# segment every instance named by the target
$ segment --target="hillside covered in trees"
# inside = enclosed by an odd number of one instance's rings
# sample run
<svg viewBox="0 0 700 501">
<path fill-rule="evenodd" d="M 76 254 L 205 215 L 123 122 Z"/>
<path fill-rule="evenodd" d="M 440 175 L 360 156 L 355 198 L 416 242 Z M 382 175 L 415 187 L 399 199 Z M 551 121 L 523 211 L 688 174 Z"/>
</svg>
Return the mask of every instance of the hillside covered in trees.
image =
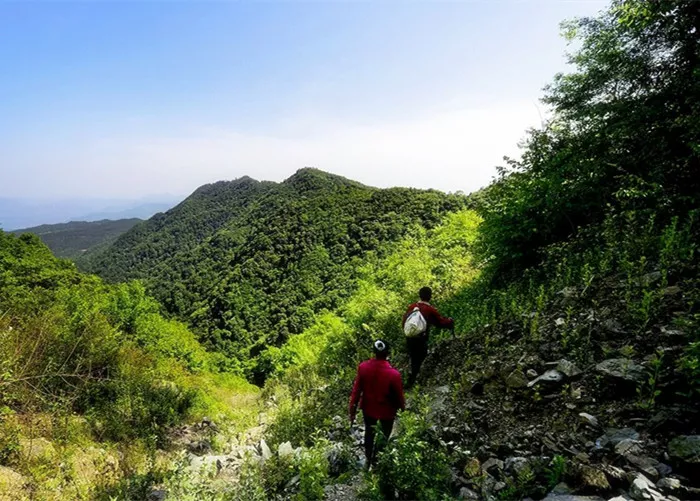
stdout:
<svg viewBox="0 0 700 501">
<path fill-rule="evenodd" d="M 105 220 L 88 222 L 82 221 L 73 221 L 68 223 L 50 224 L 11 231 L 17 236 L 26 233 L 36 234 L 46 244 L 57 257 L 78 260 L 91 253 L 106 247 L 116 240 L 121 235 L 142 221 L 136 217 L 131 219 Z"/>
<path fill-rule="evenodd" d="M 300 333 L 312 324 L 315 313 L 336 309 L 353 292 L 359 266 L 384 254 L 413 227 L 431 228 L 438 224 L 445 214 L 465 206 L 466 197 L 411 189 L 376 189 L 314 169 L 303 169 L 282 183 L 259 182 L 249 178 L 203 186 L 175 208 L 136 227 L 121 237 L 107 250 L 90 261 L 88 268 L 108 280 L 143 279 L 149 290 L 171 314 L 189 322 L 208 346 L 244 362 L 269 346 L 281 346 L 291 335 Z M 266 368 L 258 365 L 256 374 L 263 376 Z"/>
<path fill-rule="evenodd" d="M 0 235 L 0 374 L 1 396 L 0 479 L 43 499 L 146 499 L 207 500 L 332 499 L 619 501 L 656 501 L 700 498 L 700 99 L 700 2 L 616 0 L 599 17 L 568 22 L 563 33 L 573 42 L 572 72 L 556 76 L 543 97 L 553 116 L 542 128 L 527 132 L 521 159 L 508 161 L 492 185 L 470 197 L 406 189 L 379 190 L 308 168 L 279 184 L 243 179 L 204 186 L 175 208 L 131 229 L 85 265 L 113 284 L 79 273 L 70 262 L 55 259 L 35 237 Z M 358 363 L 371 356 L 371 341 L 381 336 L 393 348 L 391 362 L 405 375 L 408 365 L 400 319 L 405 307 L 426 283 L 434 287 L 436 307 L 456 320 L 456 338 L 434 332 L 429 356 L 393 435 L 370 472 L 362 470 L 361 430 L 347 420 L 347 401 Z M 94 459 L 104 474 L 79 483 L 87 444 L 120 460 Z M 29 437 L 45 447 L 35 456 Z M 263 386 L 258 393 L 242 376 Z"/>
</svg>

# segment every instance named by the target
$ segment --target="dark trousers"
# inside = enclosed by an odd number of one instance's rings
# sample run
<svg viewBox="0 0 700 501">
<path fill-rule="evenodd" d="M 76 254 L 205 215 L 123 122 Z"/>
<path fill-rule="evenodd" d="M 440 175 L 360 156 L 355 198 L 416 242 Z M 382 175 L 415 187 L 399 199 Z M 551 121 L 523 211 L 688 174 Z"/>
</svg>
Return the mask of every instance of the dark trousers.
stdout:
<svg viewBox="0 0 700 501">
<path fill-rule="evenodd" d="M 428 353 L 428 340 L 427 336 L 417 336 L 419 337 L 406 338 L 407 348 L 411 364 L 411 373 L 407 385 L 408 389 L 413 386 L 420 370 L 420 368 Z"/>
<path fill-rule="evenodd" d="M 364 415 L 365 433 L 365 450 L 367 461 L 367 467 L 369 468 L 376 458 L 376 453 L 380 452 L 382 446 L 389 438 L 393 429 L 394 419 L 384 420 L 380 420 Z M 379 421 L 384 440 L 381 440 L 375 451 L 375 427 Z"/>
</svg>

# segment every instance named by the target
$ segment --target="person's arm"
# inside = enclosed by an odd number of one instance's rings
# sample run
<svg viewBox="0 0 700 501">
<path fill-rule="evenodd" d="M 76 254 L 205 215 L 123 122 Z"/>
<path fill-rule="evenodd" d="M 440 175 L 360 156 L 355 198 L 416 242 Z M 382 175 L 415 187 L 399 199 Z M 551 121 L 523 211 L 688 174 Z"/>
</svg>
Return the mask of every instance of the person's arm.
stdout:
<svg viewBox="0 0 700 501">
<path fill-rule="evenodd" d="M 349 415 L 351 424 L 354 422 L 356 415 L 357 408 L 362 391 L 361 376 L 360 367 L 358 366 L 357 374 L 354 382 L 349 404 Z"/>
<path fill-rule="evenodd" d="M 437 309 L 430 305 L 428 309 L 430 313 L 429 315 L 428 322 L 432 325 L 439 328 L 450 329 L 454 328 L 454 322 L 452 318 L 445 317 L 441 316 Z"/>
</svg>

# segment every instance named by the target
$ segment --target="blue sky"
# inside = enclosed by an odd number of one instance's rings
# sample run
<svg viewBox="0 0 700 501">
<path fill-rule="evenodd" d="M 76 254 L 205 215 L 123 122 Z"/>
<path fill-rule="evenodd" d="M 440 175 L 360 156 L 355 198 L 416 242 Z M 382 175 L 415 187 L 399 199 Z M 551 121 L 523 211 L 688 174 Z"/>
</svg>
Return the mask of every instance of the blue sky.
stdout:
<svg viewBox="0 0 700 501">
<path fill-rule="evenodd" d="M 541 88 L 564 66 L 565 43 L 558 37 L 560 20 L 595 13 L 607 5 L 599 1 L 531 1 L 413 2 L 96 2 L 0 2 L 0 189 L 0 197 L 27 196 L 46 198 L 106 197 L 135 198 L 155 193 L 187 194 L 203 183 L 249 175 L 259 179 L 283 180 L 299 168 L 311 165 L 377 186 L 407 185 L 468 192 L 487 184 L 503 155 L 517 153 L 516 145 L 527 127 L 539 124 Z"/>
</svg>

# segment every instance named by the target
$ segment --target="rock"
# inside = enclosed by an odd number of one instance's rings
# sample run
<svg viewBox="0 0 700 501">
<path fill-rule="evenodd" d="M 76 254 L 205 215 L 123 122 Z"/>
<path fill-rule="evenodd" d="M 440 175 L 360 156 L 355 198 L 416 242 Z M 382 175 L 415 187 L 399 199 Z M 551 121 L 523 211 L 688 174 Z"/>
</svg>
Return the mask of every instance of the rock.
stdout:
<svg viewBox="0 0 700 501">
<path fill-rule="evenodd" d="M 639 441 L 628 439 L 624 439 L 615 445 L 614 449 L 616 453 L 622 456 L 625 456 L 629 454 L 638 454 L 642 452 Z"/>
<path fill-rule="evenodd" d="M 507 376 L 505 383 L 509 388 L 522 388 L 527 386 L 528 380 L 525 375 L 520 369 L 516 369 Z"/>
<path fill-rule="evenodd" d="M 6 499 L 11 500 L 19 499 L 21 495 L 21 492 L 27 482 L 24 476 L 9 468 L 4 466 L 0 466 L 0 499 Z"/>
<path fill-rule="evenodd" d="M 481 469 L 481 465 L 477 457 L 471 457 L 467 462 L 464 468 L 463 472 L 467 478 L 471 478 L 475 477 L 480 474 Z"/>
<path fill-rule="evenodd" d="M 544 384 L 553 385 L 562 382 L 565 376 L 560 372 L 556 370 L 548 370 L 543 374 L 535 379 L 531 381 L 527 384 L 528 387 L 532 387 L 539 384 Z"/>
<path fill-rule="evenodd" d="M 578 291 L 576 287 L 570 286 L 564 288 L 556 293 L 568 299 L 576 297 L 578 295 Z"/>
<path fill-rule="evenodd" d="M 674 329 L 664 326 L 662 326 L 660 330 L 661 331 L 661 335 L 668 338 L 682 338 L 686 335 L 684 331 L 676 329 Z"/>
<path fill-rule="evenodd" d="M 575 377 L 581 374 L 582 372 L 575 364 L 565 359 L 562 359 L 557 362 L 556 370 L 562 373 L 569 378 Z"/>
<path fill-rule="evenodd" d="M 278 455 L 279 457 L 283 457 L 288 456 L 294 454 L 294 450 L 292 447 L 291 443 L 289 441 L 283 443 L 279 445 L 278 450 Z"/>
<path fill-rule="evenodd" d="M 148 497 L 148 501 L 165 501 L 167 498 L 167 491 L 160 489 L 156 490 L 154 490 L 149 493 Z"/>
<path fill-rule="evenodd" d="M 300 479 L 300 475 L 296 475 L 289 480 L 285 486 L 285 489 L 290 489 L 299 483 Z"/>
<path fill-rule="evenodd" d="M 641 279 L 641 284 L 647 286 L 657 282 L 661 280 L 662 276 L 661 272 L 657 271 L 653 271 L 642 276 Z"/>
<path fill-rule="evenodd" d="M 668 465 L 664 463 L 658 462 L 655 467 L 655 468 L 660 476 L 661 477 L 665 477 L 672 473 L 672 468 Z"/>
<path fill-rule="evenodd" d="M 602 492 L 612 489 L 604 472 L 599 469 L 585 465 L 579 465 L 577 468 L 577 478 L 581 488 L 583 491 Z"/>
<path fill-rule="evenodd" d="M 462 487 L 459 492 L 458 500 L 459 499 L 479 500 L 479 496 L 477 493 L 470 489 L 466 487 Z"/>
<path fill-rule="evenodd" d="M 209 440 L 203 439 L 204 440 L 199 440 L 192 442 L 187 445 L 188 450 L 194 454 L 203 455 L 211 452 L 212 448 L 211 444 Z"/>
<path fill-rule="evenodd" d="M 520 475 L 523 471 L 527 470 L 530 466 L 530 462 L 527 458 L 523 457 L 508 457 L 505 462 L 505 471 L 513 474 L 516 476 Z"/>
<path fill-rule="evenodd" d="M 579 414 L 579 418 L 580 416 L 582 422 L 596 428 L 599 427 L 599 423 L 597 418 L 594 416 L 590 414 L 583 412 Z"/>
<path fill-rule="evenodd" d="M 610 484 L 613 486 L 620 486 L 627 483 L 627 479 L 626 472 L 621 468 L 611 465 L 601 465 L 601 469 L 606 475 Z"/>
<path fill-rule="evenodd" d="M 269 447 L 264 439 L 261 439 L 259 444 L 261 457 L 265 461 L 271 458 L 272 457 L 272 453 Z"/>
<path fill-rule="evenodd" d="M 574 491 L 569 485 L 563 482 L 559 482 L 552 490 L 551 493 L 554 494 L 572 494 Z"/>
<path fill-rule="evenodd" d="M 40 461 L 46 459 L 50 459 L 56 456 L 56 450 L 51 442 L 43 438 L 38 438 L 28 439 L 22 438 L 18 440 L 22 457 L 27 461 L 31 462 Z"/>
<path fill-rule="evenodd" d="M 678 479 L 670 478 L 663 478 L 657 482 L 656 487 L 662 492 L 668 494 L 676 494 L 681 491 L 683 487 L 681 483 Z"/>
<path fill-rule="evenodd" d="M 597 496 L 582 496 L 567 494 L 557 494 L 551 493 L 541 500 L 544 501 L 606 501 L 602 498 Z"/>
<path fill-rule="evenodd" d="M 596 370 L 608 377 L 618 380 L 636 384 L 643 381 L 645 378 L 645 372 L 642 366 L 629 359 L 621 358 L 617 359 L 608 359 L 596 365 Z"/>
<path fill-rule="evenodd" d="M 697 464 L 700 463 L 700 435 L 691 435 L 687 436 L 678 436 L 671 440 L 668 445 L 668 451 L 670 456 L 675 459 L 679 459 L 687 463 Z"/>
<path fill-rule="evenodd" d="M 658 491 L 655 488 L 654 484 L 642 474 L 637 474 L 632 476 L 633 479 L 631 483 L 629 493 L 632 498 L 637 501 L 661 501 L 665 499 L 663 495 Z"/>
<path fill-rule="evenodd" d="M 628 454 L 624 457 L 628 462 L 648 477 L 656 481 L 659 477 L 659 473 L 656 468 L 660 463 L 655 459 L 643 456 L 639 456 L 634 454 Z"/>
<path fill-rule="evenodd" d="M 497 458 L 490 458 L 482 464 L 482 471 L 487 472 L 491 469 L 495 467 L 500 470 L 503 470 L 504 466 L 504 462 Z"/>
<path fill-rule="evenodd" d="M 611 445 L 615 446 L 624 440 L 628 440 L 637 441 L 639 438 L 639 433 L 635 430 L 631 428 L 624 428 L 620 429 L 616 428 L 609 428 L 605 430 L 605 436 Z"/>
<path fill-rule="evenodd" d="M 536 371 L 533 369 L 528 369 L 526 373 L 527 377 L 530 378 L 536 378 L 538 375 L 537 371 Z"/>
</svg>

